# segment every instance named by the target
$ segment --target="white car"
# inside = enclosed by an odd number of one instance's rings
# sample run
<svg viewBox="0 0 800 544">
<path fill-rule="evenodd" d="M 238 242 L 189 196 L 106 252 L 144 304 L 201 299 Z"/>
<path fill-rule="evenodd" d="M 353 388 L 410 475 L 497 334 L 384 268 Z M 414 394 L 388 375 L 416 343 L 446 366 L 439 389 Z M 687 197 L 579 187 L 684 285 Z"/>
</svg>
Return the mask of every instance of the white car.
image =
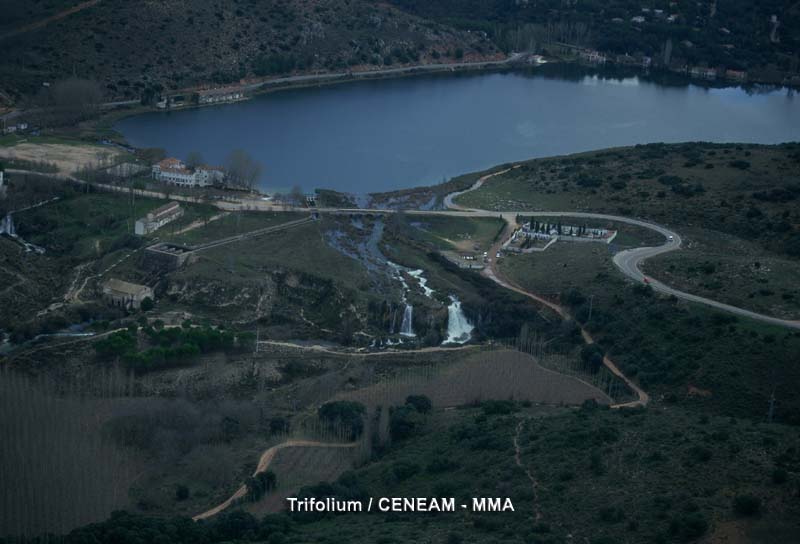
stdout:
<svg viewBox="0 0 800 544">
<path fill-rule="evenodd" d="M 501 253 L 499 252 L 496 253 L 496 258 L 500 258 L 501 257 Z"/>
<path fill-rule="evenodd" d="M 668 238 L 668 239 L 670 242 L 674 241 L 674 236 L 670 235 Z"/>
</svg>

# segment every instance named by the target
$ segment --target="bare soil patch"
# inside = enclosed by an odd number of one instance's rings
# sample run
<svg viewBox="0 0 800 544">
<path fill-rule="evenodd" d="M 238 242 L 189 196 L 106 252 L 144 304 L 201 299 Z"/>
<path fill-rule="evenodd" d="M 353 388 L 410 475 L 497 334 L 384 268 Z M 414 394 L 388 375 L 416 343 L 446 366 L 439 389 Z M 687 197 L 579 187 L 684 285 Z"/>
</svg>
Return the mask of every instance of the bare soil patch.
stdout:
<svg viewBox="0 0 800 544">
<path fill-rule="evenodd" d="M 88 145 L 45 144 L 24 143 L 9 147 L 0 147 L 0 158 L 11 159 L 19 159 L 27 161 L 52 163 L 56 165 L 60 173 L 73 173 L 84 167 L 114 162 L 117 157 L 121 155 L 120 151 L 105 147 Z"/>
</svg>

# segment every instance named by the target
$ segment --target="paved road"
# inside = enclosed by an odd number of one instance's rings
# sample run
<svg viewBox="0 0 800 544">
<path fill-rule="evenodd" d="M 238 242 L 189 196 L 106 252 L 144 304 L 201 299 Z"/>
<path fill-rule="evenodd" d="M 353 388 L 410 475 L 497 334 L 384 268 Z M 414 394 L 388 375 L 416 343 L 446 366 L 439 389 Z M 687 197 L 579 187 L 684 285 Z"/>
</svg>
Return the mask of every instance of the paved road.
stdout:
<svg viewBox="0 0 800 544">
<path fill-rule="evenodd" d="M 541 217 L 572 217 L 604 220 L 628 224 L 652 230 L 659 233 L 665 237 L 665 243 L 658 246 L 636 248 L 622 251 L 615 255 L 613 261 L 620 271 L 634 281 L 643 282 L 645 277 L 639 267 L 644 260 L 661 254 L 680 249 L 682 241 L 678 233 L 660 225 L 639 219 L 607 214 L 583 212 L 561 211 L 532 212 L 528 210 L 512 211 L 495 211 L 467 208 L 454 203 L 453 199 L 460 195 L 478 188 L 491 178 L 500 175 L 519 166 L 516 166 L 484 176 L 468 189 L 447 195 L 444 200 L 447 210 L 403 210 L 406 215 L 443 215 L 469 217 L 501 217 L 511 224 L 515 223 L 517 215 L 535 215 Z M 656 291 L 685 300 L 705 305 L 740 316 L 779 326 L 800 330 L 800 321 L 782 319 L 762 314 L 675 289 L 648 277 L 648 282 Z M 277 206 L 267 201 L 252 198 L 233 201 L 217 201 L 212 203 L 222 210 L 282 211 L 309 212 L 307 207 Z M 316 212 L 331 214 L 396 214 L 398 210 L 350 208 L 317 208 Z M 137 195 L 158 198 L 194 202 L 201 202 L 202 198 L 179 195 L 169 195 L 155 191 L 133 190 Z M 118 192 L 130 192 L 129 188 L 109 185 L 93 184 L 98 188 Z M 49 174 L 52 176 L 80 183 L 87 183 L 73 176 Z M 39 173 L 20 170 L 8 169 L 7 173 L 29 173 L 43 175 Z"/>
<path fill-rule="evenodd" d="M 481 177 L 475 184 L 466 190 L 452 193 L 446 196 L 444 200 L 445 206 L 460 213 L 469 212 L 479 216 L 496 216 L 500 215 L 510 223 L 514 222 L 517 214 L 545 217 L 573 217 L 604 220 L 633 225 L 657 232 L 665 237 L 665 242 L 659 246 L 635 248 L 622 251 L 614 255 L 613 262 L 622 273 L 636 282 L 645 283 L 645 276 L 639 267 L 646 259 L 681 248 L 682 240 L 678 233 L 660 225 L 648 221 L 615 215 L 583 212 L 544 212 L 518 211 L 488 212 L 484 210 L 468 208 L 456 204 L 453 200 L 460 195 L 480 188 L 490 178 L 501 175 L 519 166 L 516 165 L 510 168 Z M 800 330 L 800 321 L 776 318 L 675 289 L 648 276 L 647 283 L 656 291 L 688 301 L 706 305 L 716 309 L 774 325 Z"/>
</svg>

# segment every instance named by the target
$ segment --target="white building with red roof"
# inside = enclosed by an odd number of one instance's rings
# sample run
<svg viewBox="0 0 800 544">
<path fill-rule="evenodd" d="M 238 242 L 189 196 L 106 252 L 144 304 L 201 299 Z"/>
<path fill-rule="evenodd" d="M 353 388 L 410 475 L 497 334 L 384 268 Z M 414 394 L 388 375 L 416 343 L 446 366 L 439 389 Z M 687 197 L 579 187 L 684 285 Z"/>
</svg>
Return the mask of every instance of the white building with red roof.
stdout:
<svg viewBox="0 0 800 544">
<path fill-rule="evenodd" d="M 167 158 L 152 166 L 152 175 L 154 179 L 166 183 L 180 186 L 191 187 L 203 187 L 224 181 L 224 172 L 222 168 L 205 165 L 199 166 L 193 169 L 188 168 L 180 159 L 174 158 Z"/>
</svg>

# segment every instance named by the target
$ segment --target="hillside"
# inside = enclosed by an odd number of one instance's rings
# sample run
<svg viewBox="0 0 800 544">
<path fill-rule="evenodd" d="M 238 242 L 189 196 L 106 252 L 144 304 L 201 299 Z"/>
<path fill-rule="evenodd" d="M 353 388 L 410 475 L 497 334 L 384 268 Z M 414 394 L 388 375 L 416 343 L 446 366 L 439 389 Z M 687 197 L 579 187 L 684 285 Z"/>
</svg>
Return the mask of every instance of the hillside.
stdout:
<svg viewBox="0 0 800 544">
<path fill-rule="evenodd" d="M 703 418 L 681 410 L 613 411 L 593 409 L 590 404 L 577 411 L 488 401 L 483 407 L 432 413 L 407 437 L 396 442 L 373 461 L 333 482 L 304 488 L 298 496 L 363 501 L 385 497 L 454 497 L 456 505 L 471 505 L 473 496 L 510 498 L 515 511 L 479 512 L 457 506 L 454 512 L 366 512 L 350 514 L 277 514 L 258 519 L 246 512 L 232 511 L 198 524 L 176 518 L 166 519 L 119 512 L 107 521 L 75 530 L 65 542 L 136 542 L 144 536 L 174 542 L 399 543 L 403 542 L 470 543 L 547 543 L 584 542 L 592 544 L 710 542 L 792 542 L 797 540 L 795 486 L 786 477 L 797 469 L 797 430 L 777 425 L 754 424 L 731 418 Z"/>
<path fill-rule="evenodd" d="M 800 46 L 800 6 L 793 0 L 754 1 L 750 0 L 725 1 L 631 2 L 616 0 L 604 2 L 565 2 L 558 0 L 521 1 L 507 0 L 476 1 L 472 0 L 391 0 L 395 4 L 410 13 L 459 28 L 485 31 L 498 46 L 506 51 L 525 49 L 563 51 L 562 47 L 594 48 L 608 55 L 644 55 L 652 57 L 653 65 L 704 65 L 746 71 L 751 80 L 780 82 L 783 78 L 793 76 L 800 79 L 797 51 Z"/>
<path fill-rule="evenodd" d="M 108 99 L 139 99 L 145 89 L 179 89 L 201 84 L 228 84 L 252 76 L 354 69 L 365 66 L 383 66 L 496 56 L 499 51 L 482 36 L 457 30 L 404 13 L 392 7 L 363 0 L 340 2 L 332 0 L 246 1 L 221 2 L 216 0 L 143 2 L 108 0 L 96 3 L 61 18 L 56 15 L 80 2 L 34 2 L 24 10 L 19 2 L 7 2 L 11 16 L 0 28 L 3 55 L 0 59 L 0 90 L 17 96 L 34 93 L 45 83 L 72 75 L 99 80 Z"/>
</svg>

